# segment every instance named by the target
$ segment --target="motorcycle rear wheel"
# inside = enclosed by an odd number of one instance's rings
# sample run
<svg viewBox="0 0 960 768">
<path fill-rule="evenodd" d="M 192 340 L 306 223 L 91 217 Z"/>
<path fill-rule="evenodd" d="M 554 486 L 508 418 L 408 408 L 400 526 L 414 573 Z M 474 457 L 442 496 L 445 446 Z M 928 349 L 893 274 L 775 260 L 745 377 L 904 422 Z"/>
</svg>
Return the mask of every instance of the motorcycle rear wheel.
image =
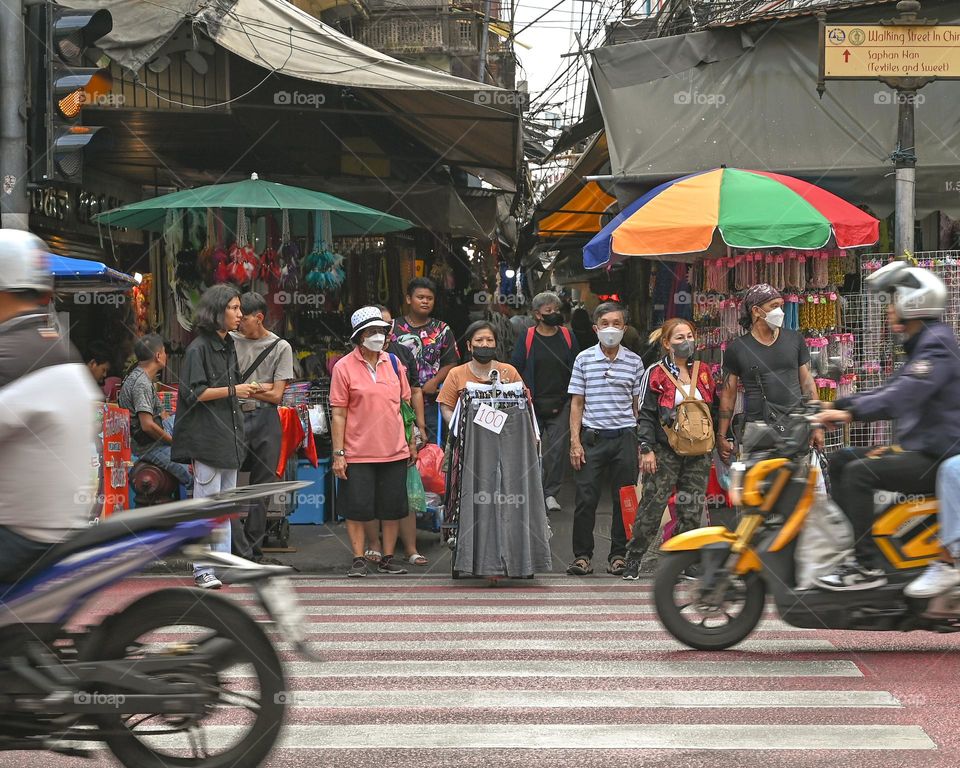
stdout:
<svg viewBox="0 0 960 768">
<path fill-rule="evenodd" d="M 654 582 L 654 602 L 660 622 L 677 640 L 694 649 L 712 651 L 726 649 L 742 641 L 753 631 L 761 619 L 765 604 L 765 586 L 758 574 L 732 575 L 733 582 L 728 592 L 730 600 L 707 611 L 700 610 L 694 598 L 684 604 L 678 603 L 678 589 L 688 588 L 695 597 L 700 580 L 684 575 L 689 567 L 700 563 L 700 553 L 696 551 L 662 553 Z M 726 609 L 740 606 L 739 611 L 733 615 Z M 693 612 L 684 612 L 693 606 Z"/>
<path fill-rule="evenodd" d="M 151 593 L 106 620 L 91 638 L 88 657 L 100 660 L 136 658 L 138 654 L 164 652 L 163 640 L 150 640 L 150 634 L 163 628 L 196 628 L 202 630 L 201 637 L 234 640 L 234 647 L 219 669 L 184 670 L 184 678 L 218 692 L 208 712 L 196 720 L 196 730 L 183 730 L 178 738 L 187 737 L 186 749 L 176 745 L 173 754 L 146 740 L 165 737 L 136 729 L 145 721 L 155 728 L 165 723 L 149 722 L 164 717 L 167 722 L 192 720 L 193 716 L 150 716 L 131 724 L 139 715 L 98 715 L 97 723 L 103 730 L 121 730 L 126 732 L 103 737 L 109 748 L 125 768 L 223 768 L 259 766 L 269 755 L 280 733 L 288 698 L 282 665 L 268 636 L 245 611 L 224 597 L 191 589 L 175 588 Z M 207 722 L 231 706 L 239 707 L 242 715 L 252 707 L 251 722 L 237 729 L 239 738 L 222 752 L 210 754 L 206 742 L 208 735 L 203 729 L 214 724 Z M 239 678 L 244 693 L 234 692 L 223 678 L 237 673 L 238 666 L 253 674 Z M 174 638 L 166 643 L 175 654 L 185 641 Z M 184 756 L 183 751 L 192 751 L 192 756 Z"/>
</svg>

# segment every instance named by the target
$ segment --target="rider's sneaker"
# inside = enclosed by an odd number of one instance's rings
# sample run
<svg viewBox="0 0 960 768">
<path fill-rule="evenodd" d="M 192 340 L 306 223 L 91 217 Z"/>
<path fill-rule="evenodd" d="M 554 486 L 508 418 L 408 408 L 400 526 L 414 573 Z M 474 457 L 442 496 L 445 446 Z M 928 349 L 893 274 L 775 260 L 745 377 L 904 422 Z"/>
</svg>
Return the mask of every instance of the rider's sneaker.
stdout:
<svg viewBox="0 0 960 768">
<path fill-rule="evenodd" d="M 936 561 L 927 567 L 923 574 L 905 587 L 904 593 L 907 597 L 916 598 L 929 598 L 944 594 L 960 584 L 960 571 L 954 566 L 942 561 Z"/>
<path fill-rule="evenodd" d="M 222 586 L 222 582 L 212 573 L 204 573 L 195 577 L 195 582 L 196 586 L 205 589 L 220 589 Z"/>
<path fill-rule="evenodd" d="M 887 584 L 887 578 L 882 570 L 865 568 L 853 559 L 840 564 L 831 572 L 815 578 L 814 582 L 819 588 L 831 591 L 850 591 L 874 589 Z"/>
<path fill-rule="evenodd" d="M 622 576 L 623 580 L 638 580 L 640 577 L 640 572 L 641 560 L 627 559 Z"/>
</svg>

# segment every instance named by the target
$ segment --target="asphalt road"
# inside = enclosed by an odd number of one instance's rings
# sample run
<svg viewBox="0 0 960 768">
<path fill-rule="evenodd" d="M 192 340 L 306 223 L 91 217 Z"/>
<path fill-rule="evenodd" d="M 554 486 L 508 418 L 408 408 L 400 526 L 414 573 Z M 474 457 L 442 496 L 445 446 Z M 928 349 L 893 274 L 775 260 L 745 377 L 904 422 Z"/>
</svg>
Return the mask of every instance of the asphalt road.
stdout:
<svg viewBox="0 0 960 768">
<path fill-rule="evenodd" d="M 717 654 L 684 650 L 661 629 L 651 607 L 649 581 L 628 583 L 604 575 L 580 579 L 554 575 L 490 587 L 484 582 L 411 575 L 404 577 L 373 576 L 350 582 L 341 577 L 299 577 L 295 586 L 307 609 L 311 643 L 324 662 L 306 662 L 281 641 L 292 705 L 281 743 L 266 765 L 276 768 L 325 765 L 366 767 L 481 766 L 604 766 L 806 766 L 875 768 L 904 764 L 951 768 L 960 762 L 959 638 L 950 635 L 849 633 L 793 629 L 769 614 L 742 647 Z M 155 577 L 133 580 L 99 597 L 83 617 L 88 621 L 117 608 L 141 592 L 187 580 Z M 114 764 L 104 751 L 93 760 L 21 753 L 0 753 L 0 765 L 74 768 Z M 221 719 L 209 735 L 212 746 L 231 735 L 231 722 Z M 224 591 L 257 611 L 249 591 L 232 587 Z M 242 675 L 233 685 L 243 689 Z"/>
</svg>

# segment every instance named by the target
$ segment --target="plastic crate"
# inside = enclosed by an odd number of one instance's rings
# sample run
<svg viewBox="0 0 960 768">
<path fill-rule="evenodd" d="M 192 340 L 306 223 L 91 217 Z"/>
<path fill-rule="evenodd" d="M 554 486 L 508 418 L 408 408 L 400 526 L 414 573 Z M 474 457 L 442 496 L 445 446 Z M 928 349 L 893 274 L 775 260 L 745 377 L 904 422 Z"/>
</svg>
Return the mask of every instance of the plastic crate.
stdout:
<svg viewBox="0 0 960 768">
<path fill-rule="evenodd" d="M 289 524 L 323 524 L 328 520 L 327 485 L 327 478 L 330 468 L 330 459 L 321 459 L 316 469 L 309 462 L 303 461 L 298 463 L 297 479 L 303 481 L 312 481 L 313 485 L 298 491 L 295 495 L 293 510 L 288 518 Z"/>
</svg>

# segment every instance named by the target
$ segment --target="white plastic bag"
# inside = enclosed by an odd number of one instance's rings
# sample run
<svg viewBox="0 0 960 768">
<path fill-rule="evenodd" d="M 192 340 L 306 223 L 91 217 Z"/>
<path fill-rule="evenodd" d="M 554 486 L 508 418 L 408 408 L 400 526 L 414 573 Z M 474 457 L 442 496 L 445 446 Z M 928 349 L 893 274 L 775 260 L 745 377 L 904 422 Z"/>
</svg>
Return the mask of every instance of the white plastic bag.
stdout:
<svg viewBox="0 0 960 768">
<path fill-rule="evenodd" d="M 818 486 L 814 499 L 803 528 L 800 533 L 795 555 L 797 589 L 808 589 L 813 587 L 813 580 L 818 576 L 830 572 L 836 563 L 851 555 L 854 542 L 852 527 L 845 514 Z"/>
<path fill-rule="evenodd" d="M 319 436 L 323 436 L 329 433 L 329 426 L 324 407 L 321 405 L 313 405 L 308 410 L 309 420 L 312 433 Z"/>
</svg>

